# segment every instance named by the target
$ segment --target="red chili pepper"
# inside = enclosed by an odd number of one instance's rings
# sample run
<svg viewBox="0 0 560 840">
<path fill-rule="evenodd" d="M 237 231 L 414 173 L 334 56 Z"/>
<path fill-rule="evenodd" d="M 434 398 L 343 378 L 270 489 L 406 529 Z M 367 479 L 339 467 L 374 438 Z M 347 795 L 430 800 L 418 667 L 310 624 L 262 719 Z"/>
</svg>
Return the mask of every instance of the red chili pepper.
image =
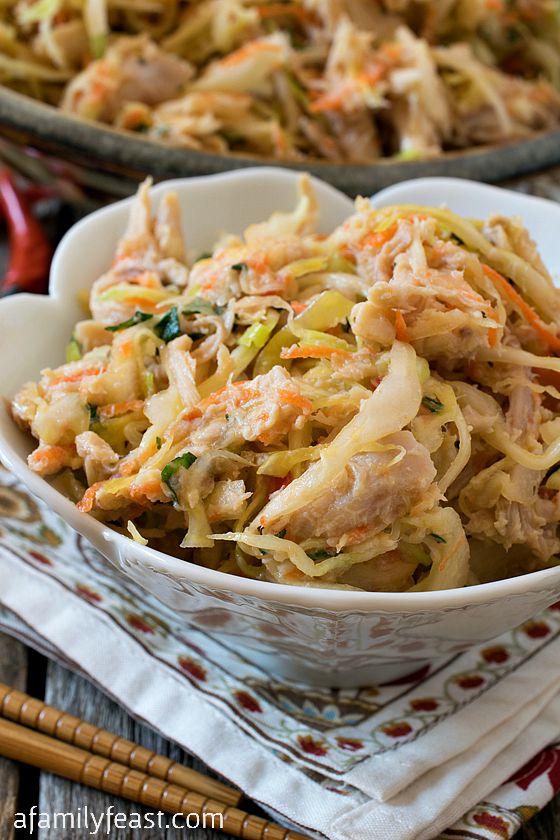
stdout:
<svg viewBox="0 0 560 840">
<path fill-rule="evenodd" d="M 52 249 L 40 224 L 32 214 L 27 202 L 17 189 L 8 170 L 2 169 L 0 173 L 0 211 L 7 222 L 10 249 L 8 267 L 4 277 L 0 279 L 0 296 L 21 292 L 42 293 L 46 290 L 49 268 L 52 255 Z"/>
</svg>

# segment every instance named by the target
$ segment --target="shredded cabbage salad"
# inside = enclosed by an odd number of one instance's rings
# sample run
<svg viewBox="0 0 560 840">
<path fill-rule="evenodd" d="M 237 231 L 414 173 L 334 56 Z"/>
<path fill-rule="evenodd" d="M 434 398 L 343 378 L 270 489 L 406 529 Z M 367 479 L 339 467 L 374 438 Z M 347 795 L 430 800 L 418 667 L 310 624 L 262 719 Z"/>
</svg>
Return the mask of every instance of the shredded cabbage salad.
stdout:
<svg viewBox="0 0 560 840">
<path fill-rule="evenodd" d="M 5 0 L 0 3 L 0 83 L 62 108 L 66 112 L 131 131 L 155 141 L 213 153 L 241 153 L 294 161 L 318 160 L 364 163 L 388 156 L 412 159 L 434 156 L 444 150 L 497 143 L 557 127 L 560 121 L 560 9 L 556 0 L 286 0 Z"/>
<path fill-rule="evenodd" d="M 302 175 L 295 209 L 246 228 L 243 237 L 223 234 L 209 254 L 189 254 L 183 238 L 177 195 L 167 192 L 152 215 L 149 182 L 141 186 L 113 263 L 92 287 L 89 302 L 91 317 L 78 323 L 68 343 L 66 364 L 43 370 L 38 382 L 26 383 L 12 401 L 13 418 L 39 441 L 28 462 L 32 470 L 52 480 L 85 511 L 140 543 L 220 571 L 281 583 L 381 591 L 413 591 L 451 588 L 517 574 L 558 563 L 560 509 L 560 295 L 521 221 L 497 215 L 483 221 L 461 218 L 447 209 L 413 206 L 373 209 L 366 199 L 357 199 L 354 214 L 327 236 L 315 233 L 318 206 L 309 178 Z"/>
</svg>

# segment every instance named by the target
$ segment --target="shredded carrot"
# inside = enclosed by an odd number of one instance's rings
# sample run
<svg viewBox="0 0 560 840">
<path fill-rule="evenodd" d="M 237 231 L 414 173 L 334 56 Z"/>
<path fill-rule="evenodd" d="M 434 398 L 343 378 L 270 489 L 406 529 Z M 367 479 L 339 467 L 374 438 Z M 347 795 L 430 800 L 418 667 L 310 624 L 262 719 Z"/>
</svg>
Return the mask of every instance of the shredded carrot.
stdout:
<svg viewBox="0 0 560 840">
<path fill-rule="evenodd" d="M 410 343 L 410 340 L 406 323 L 403 316 L 401 310 L 396 310 L 395 315 L 395 320 L 396 336 L 397 340 L 407 343 Z"/>
<path fill-rule="evenodd" d="M 560 351 L 560 337 L 549 328 L 541 319 L 532 307 L 526 302 L 515 288 L 511 286 L 507 279 L 494 269 L 484 263 L 483 268 L 484 273 L 513 304 L 522 314 L 526 320 L 533 328 L 537 333 L 543 342 L 555 351 Z"/>
<path fill-rule="evenodd" d="M 304 412 L 307 413 L 311 412 L 313 407 L 311 401 L 302 395 L 286 389 L 282 389 L 278 391 L 278 397 L 284 402 L 299 408 Z"/>
<path fill-rule="evenodd" d="M 281 16 L 290 16 L 295 17 L 306 23 L 313 23 L 317 21 L 316 16 L 308 10 L 294 4 L 288 3 L 271 3 L 267 5 L 260 5 L 255 8 L 262 19 Z"/>
<path fill-rule="evenodd" d="M 339 252 L 342 257 L 347 260 L 352 264 L 356 265 L 357 261 L 355 253 L 351 250 L 345 245 L 343 245 L 339 248 Z"/>
<path fill-rule="evenodd" d="M 200 402 L 198 406 L 190 411 L 186 416 L 185 419 L 193 419 L 199 416 L 201 416 L 203 409 L 212 405 L 222 402 L 223 398 L 229 390 L 230 385 L 226 385 L 211 394 Z M 232 385 L 240 384 L 242 383 L 229 383 Z"/>
<path fill-rule="evenodd" d="M 259 258 L 254 257 L 245 260 L 246 264 L 251 268 L 257 273 L 264 273 L 270 269 L 270 263 L 268 258 L 265 254 Z"/>
<path fill-rule="evenodd" d="M 293 310 L 296 314 L 300 314 L 302 312 L 306 309 L 308 304 L 302 302 L 297 300 L 292 300 L 290 304 Z"/>
<path fill-rule="evenodd" d="M 314 358 L 318 359 L 327 358 L 337 354 L 348 357 L 352 354 L 350 352 L 322 345 L 316 345 L 302 346 L 294 345 L 289 348 L 284 348 L 279 356 L 283 359 L 297 359 Z"/>
<path fill-rule="evenodd" d="M 140 469 L 140 463 L 146 458 L 140 458 L 137 454 L 132 460 L 121 463 L 119 467 L 119 477 L 129 477 Z"/>
<path fill-rule="evenodd" d="M 63 446 L 55 445 L 42 444 L 34 452 L 29 455 L 28 460 L 29 465 L 41 465 L 45 466 L 52 465 L 56 462 L 62 462 L 66 457 L 68 453 L 68 449 Z"/>
<path fill-rule="evenodd" d="M 127 339 L 120 344 L 119 349 L 120 354 L 125 358 L 127 358 L 131 356 L 133 352 L 133 342 L 131 339 Z"/>
<path fill-rule="evenodd" d="M 141 308 L 145 311 L 150 312 L 156 312 L 157 304 L 152 301 L 147 299 L 140 294 L 133 296 L 127 296 L 125 303 L 129 305 L 134 306 Z"/>
<path fill-rule="evenodd" d="M 106 366 L 100 366 L 95 368 L 86 368 L 64 376 L 54 377 L 52 384 L 54 385 L 62 383 L 70 383 L 78 381 L 87 376 L 96 376 L 106 372 Z"/>
<path fill-rule="evenodd" d="M 272 44 L 268 42 L 254 41 L 240 48 L 221 60 L 220 65 L 223 67 L 231 67 L 241 63 L 244 61 L 253 57 L 259 53 L 282 53 L 282 48 L 280 45 Z"/>
<path fill-rule="evenodd" d="M 488 342 L 490 347 L 495 347 L 497 343 L 498 339 L 498 328 L 492 328 L 488 330 Z"/>
<path fill-rule="evenodd" d="M 371 247 L 373 250 L 378 251 L 395 235 L 398 226 L 396 222 L 384 230 L 380 231 L 374 231 L 366 235 L 361 241 L 361 245 Z"/>
<path fill-rule="evenodd" d="M 391 43 L 386 43 L 381 46 L 379 52 L 382 55 L 387 59 L 391 61 L 395 61 L 399 59 L 402 54 L 403 46 L 399 44 L 394 42 L 389 42 Z"/>
<path fill-rule="evenodd" d="M 125 402 L 109 404 L 101 407 L 98 410 L 99 415 L 104 418 L 109 418 L 122 415 L 127 413 L 139 411 L 143 408 L 144 402 L 143 400 L 130 400 Z"/>
<path fill-rule="evenodd" d="M 237 407 L 253 399 L 257 398 L 261 395 L 258 389 L 244 382 L 238 384 L 242 387 L 237 387 L 233 394 L 233 405 Z"/>
<path fill-rule="evenodd" d="M 95 503 L 97 490 L 105 483 L 101 481 L 93 484 L 86 490 L 81 500 L 75 505 L 81 512 L 88 513 L 91 511 Z"/>
<path fill-rule="evenodd" d="M 133 282 L 139 285 L 144 288 L 155 289 L 161 290 L 161 284 L 157 276 L 154 272 L 150 271 L 145 271 L 135 277 Z"/>
<path fill-rule="evenodd" d="M 245 380 L 233 382 L 221 388 L 204 399 L 199 403 L 198 408 L 193 409 L 185 419 L 192 419 L 190 415 L 197 411 L 201 411 L 210 406 L 224 402 L 229 396 L 232 399 L 233 405 L 237 407 L 244 403 L 261 396 L 260 391 L 249 382 Z"/>
<path fill-rule="evenodd" d="M 107 89 L 105 84 L 99 80 L 93 80 L 91 88 L 90 96 L 93 101 L 99 101 L 103 98 L 105 94 Z"/>
<path fill-rule="evenodd" d="M 189 421 L 197 419 L 202 416 L 202 411 L 197 406 L 189 411 L 185 414 L 181 416 L 181 420 Z"/>
<path fill-rule="evenodd" d="M 339 111 L 343 110 L 349 96 L 353 93 L 356 88 L 356 84 L 375 85 L 382 77 L 386 70 L 386 66 L 381 63 L 373 63 L 356 76 L 356 80 L 349 80 L 341 84 L 333 90 L 319 96 L 310 104 L 309 109 L 312 113 L 320 113 L 326 111 Z"/>
<path fill-rule="evenodd" d="M 382 78 L 386 70 L 386 66 L 381 63 L 373 63 L 362 72 L 359 74 L 358 79 L 367 84 L 374 84 Z"/>
<path fill-rule="evenodd" d="M 348 543 L 355 543 L 359 541 L 366 534 L 368 530 L 368 526 L 359 526 L 346 533 L 346 538 Z"/>
<path fill-rule="evenodd" d="M 137 486 L 131 486 L 130 491 L 130 498 L 137 502 L 141 502 L 143 498 L 151 501 L 166 501 L 167 497 L 162 488 L 161 480 L 157 479 L 151 479 Z"/>
<path fill-rule="evenodd" d="M 350 81 L 341 85 L 335 90 L 320 96 L 310 104 L 309 109 L 311 113 L 321 113 L 325 111 L 335 111 L 342 110 L 347 100 L 348 96 L 352 93 L 354 86 Z"/>
<path fill-rule="evenodd" d="M 297 567 L 293 566 L 284 572 L 282 580 L 286 582 L 303 580 L 305 577 L 304 573 L 300 571 Z"/>
</svg>

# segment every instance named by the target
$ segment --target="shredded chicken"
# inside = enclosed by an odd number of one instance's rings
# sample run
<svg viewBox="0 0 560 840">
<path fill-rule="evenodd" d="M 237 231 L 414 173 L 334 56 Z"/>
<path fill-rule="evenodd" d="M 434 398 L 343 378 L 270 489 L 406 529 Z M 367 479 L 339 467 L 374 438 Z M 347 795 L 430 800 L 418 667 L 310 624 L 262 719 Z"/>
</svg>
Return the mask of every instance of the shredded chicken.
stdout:
<svg viewBox="0 0 560 840">
<path fill-rule="evenodd" d="M 65 110 L 105 122 L 113 122 L 127 102 L 138 102 L 153 106 L 177 96 L 193 75 L 193 67 L 187 62 L 162 51 L 146 35 L 119 39 L 102 60 L 93 63 L 70 83 L 65 93 L 61 107 Z"/>
<path fill-rule="evenodd" d="M 356 455 L 350 459 L 338 477 L 320 498 L 296 512 L 291 518 L 287 526 L 287 537 L 298 542 L 311 537 L 325 537 L 328 545 L 336 545 L 345 534 L 345 543 L 361 542 L 365 536 L 377 533 L 408 512 L 420 501 L 434 480 L 436 472 L 426 449 L 416 441 L 409 431 L 394 433 L 380 442 L 381 451 Z"/>
</svg>

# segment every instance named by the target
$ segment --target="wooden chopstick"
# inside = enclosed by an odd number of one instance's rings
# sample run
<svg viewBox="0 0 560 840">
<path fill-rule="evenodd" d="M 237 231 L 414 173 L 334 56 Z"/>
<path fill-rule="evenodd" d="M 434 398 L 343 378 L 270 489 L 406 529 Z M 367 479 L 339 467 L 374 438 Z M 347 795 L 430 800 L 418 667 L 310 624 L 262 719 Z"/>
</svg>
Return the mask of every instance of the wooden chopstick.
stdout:
<svg viewBox="0 0 560 840">
<path fill-rule="evenodd" d="M 134 743 L 58 709 L 0 682 L 0 715 L 6 718 L 78 747 L 163 780 L 227 804 L 237 806 L 243 796 L 242 792 Z"/>
<path fill-rule="evenodd" d="M 245 840 L 310 840 L 307 836 L 284 828 L 271 822 L 225 803 L 186 789 L 92 753 L 0 717 L 0 755 L 22 762 L 88 786 L 170 814 L 198 815 L 202 820 L 206 814 L 221 814 L 223 818 L 222 830 Z"/>
</svg>

